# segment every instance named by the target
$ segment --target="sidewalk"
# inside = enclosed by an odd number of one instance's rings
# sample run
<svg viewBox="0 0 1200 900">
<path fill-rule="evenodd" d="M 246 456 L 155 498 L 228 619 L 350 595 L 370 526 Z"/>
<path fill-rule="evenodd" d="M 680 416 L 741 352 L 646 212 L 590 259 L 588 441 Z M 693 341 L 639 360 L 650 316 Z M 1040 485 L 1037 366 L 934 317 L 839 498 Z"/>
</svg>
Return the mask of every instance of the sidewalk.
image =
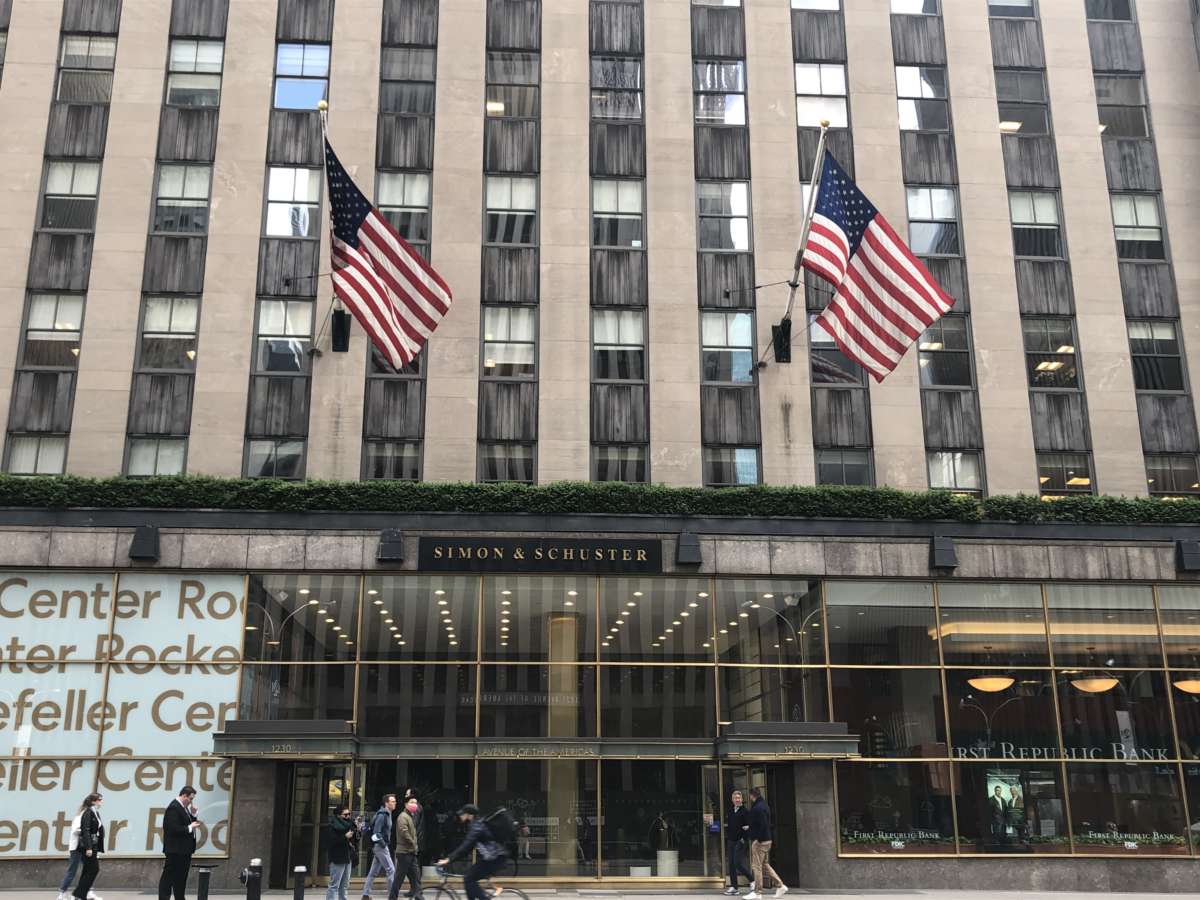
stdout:
<svg viewBox="0 0 1200 900">
<path fill-rule="evenodd" d="M 786 896 L 816 900 L 844 900 L 848 898 L 878 898 L 882 900 L 1028 900 L 1032 896 L 1046 897 L 1052 900 L 1178 900 L 1182 898 L 1200 897 L 1200 893 L 1126 893 L 1042 892 L 930 890 L 881 890 L 809 891 L 794 889 Z M 670 892 L 568 887 L 562 888 L 521 888 L 532 897 L 543 897 L 555 900 L 626 900 L 720 900 L 724 895 L 717 890 L 703 890 Z M 53 900 L 55 892 L 30 889 L 0 889 L 0 900 Z M 156 896 L 156 891 L 103 890 L 98 894 L 104 900 L 139 900 Z M 289 891 L 268 891 L 261 895 L 272 900 L 290 900 L 294 895 Z M 305 900 L 324 900 L 324 888 L 310 888 L 305 894 Z M 210 898 L 244 898 L 244 893 L 210 892 Z M 375 900 L 386 897 L 386 893 L 376 891 Z M 189 889 L 188 900 L 195 900 L 194 890 Z"/>
</svg>

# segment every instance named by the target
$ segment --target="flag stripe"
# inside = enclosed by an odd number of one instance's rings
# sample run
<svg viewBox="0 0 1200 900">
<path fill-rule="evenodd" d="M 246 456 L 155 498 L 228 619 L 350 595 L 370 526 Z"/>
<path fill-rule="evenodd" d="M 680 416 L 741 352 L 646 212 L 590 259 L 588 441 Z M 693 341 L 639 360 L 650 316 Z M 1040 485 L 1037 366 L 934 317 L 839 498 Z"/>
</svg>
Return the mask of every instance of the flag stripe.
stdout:
<svg viewBox="0 0 1200 900">
<path fill-rule="evenodd" d="M 349 268 L 353 270 L 358 281 L 368 288 L 375 311 L 384 317 L 391 327 L 396 344 L 402 347 L 413 345 L 419 348 L 428 336 L 414 327 L 409 319 L 403 313 L 405 308 L 389 303 L 387 288 L 379 279 L 375 270 L 371 268 L 370 262 L 358 253 L 343 253 L 343 257 Z"/>
<path fill-rule="evenodd" d="M 443 295 L 436 287 L 431 288 L 427 281 L 414 272 L 410 264 L 412 257 L 405 257 L 397 240 L 379 227 L 382 218 L 373 214 L 364 221 L 362 230 L 370 245 L 376 247 L 399 276 L 403 278 L 419 295 L 411 299 L 422 300 L 432 308 L 435 315 L 444 315 L 447 308 Z"/>
<path fill-rule="evenodd" d="M 340 288 L 339 295 L 367 332 L 373 342 L 384 354 L 392 365 L 398 368 L 406 363 L 411 349 L 393 322 L 385 293 L 378 287 L 372 286 L 370 276 L 364 276 L 336 247 L 332 251 L 335 261 L 343 262 L 343 266 L 334 272 L 335 288 Z"/>
</svg>

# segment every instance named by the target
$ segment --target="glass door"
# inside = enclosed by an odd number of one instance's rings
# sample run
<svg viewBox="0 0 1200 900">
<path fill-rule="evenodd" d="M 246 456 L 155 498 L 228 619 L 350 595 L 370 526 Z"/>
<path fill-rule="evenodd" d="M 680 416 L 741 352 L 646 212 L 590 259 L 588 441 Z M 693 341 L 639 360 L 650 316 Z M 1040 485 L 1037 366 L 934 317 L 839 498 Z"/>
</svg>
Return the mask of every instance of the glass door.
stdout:
<svg viewBox="0 0 1200 900">
<path fill-rule="evenodd" d="M 798 838 L 795 804 L 794 763 L 774 763 L 769 764 L 727 765 L 722 768 L 723 786 L 722 815 L 729 807 L 733 790 L 741 791 L 746 806 L 751 805 L 750 788 L 758 787 L 771 810 L 773 842 L 769 860 L 772 866 L 789 886 L 797 882 L 799 874 Z M 749 851 L 747 847 L 746 863 L 749 868 Z M 728 871 L 727 860 L 724 871 Z"/>
<path fill-rule="evenodd" d="M 298 866 L 304 866 L 308 872 L 305 882 L 308 887 L 328 879 L 328 832 L 326 824 L 339 806 L 348 805 L 356 812 L 359 807 L 353 801 L 354 786 L 351 782 L 351 772 L 355 768 L 345 764 L 299 763 L 293 765 L 290 819 L 290 838 L 288 850 L 287 886 L 292 887 L 294 870 Z M 361 779 L 357 785 L 361 791 Z"/>
</svg>

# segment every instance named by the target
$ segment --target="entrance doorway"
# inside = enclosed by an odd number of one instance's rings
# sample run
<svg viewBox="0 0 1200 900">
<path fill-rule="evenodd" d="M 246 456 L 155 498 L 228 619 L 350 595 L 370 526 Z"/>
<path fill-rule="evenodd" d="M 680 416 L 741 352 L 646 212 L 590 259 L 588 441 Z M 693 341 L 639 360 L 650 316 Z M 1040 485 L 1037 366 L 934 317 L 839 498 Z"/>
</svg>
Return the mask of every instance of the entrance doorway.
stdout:
<svg viewBox="0 0 1200 900">
<path fill-rule="evenodd" d="M 290 832 L 285 854 L 275 854 L 276 859 L 286 858 L 287 864 L 281 880 L 290 888 L 296 866 L 305 866 L 307 873 L 306 884 L 324 883 L 328 875 L 328 831 L 325 824 L 339 807 L 348 805 L 357 816 L 363 808 L 363 765 L 298 763 L 291 766 L 290 815 Z"/>
<path fill-rule="evenodd" d="M 724 801 L 727 806 L 732 791 L 740 790 L 748 806 L 751 787 L 760 787 L 771 811 L 774 838 L 769 862 L 788 885 L 798 884 L 800 871 L 795 796 L 795 763 L 786 763 L 736 764 L 723 766 Z"/>
</svg>

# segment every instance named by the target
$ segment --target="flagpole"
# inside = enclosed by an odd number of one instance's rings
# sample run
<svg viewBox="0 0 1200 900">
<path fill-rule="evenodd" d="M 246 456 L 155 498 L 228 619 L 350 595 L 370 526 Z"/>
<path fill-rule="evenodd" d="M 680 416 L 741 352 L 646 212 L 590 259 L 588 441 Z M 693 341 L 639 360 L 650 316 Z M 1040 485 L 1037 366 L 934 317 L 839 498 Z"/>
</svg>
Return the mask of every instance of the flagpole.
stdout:
<svg viewBox="0 0 1200 900">
<path fill-rule="evenodd" d="M 797 293 L 802 283 L 803 267 L 802 262 L 816 206 L 826 144 L 827 134 L 830 124 L 829 120 L 821 120 L 821 130 L 810 181 L 810 189 L 798 247 L 795 258 L 793 277 L 789 283 L 789 295 L 783 322 L 790 323 Z"/>
</svg>

